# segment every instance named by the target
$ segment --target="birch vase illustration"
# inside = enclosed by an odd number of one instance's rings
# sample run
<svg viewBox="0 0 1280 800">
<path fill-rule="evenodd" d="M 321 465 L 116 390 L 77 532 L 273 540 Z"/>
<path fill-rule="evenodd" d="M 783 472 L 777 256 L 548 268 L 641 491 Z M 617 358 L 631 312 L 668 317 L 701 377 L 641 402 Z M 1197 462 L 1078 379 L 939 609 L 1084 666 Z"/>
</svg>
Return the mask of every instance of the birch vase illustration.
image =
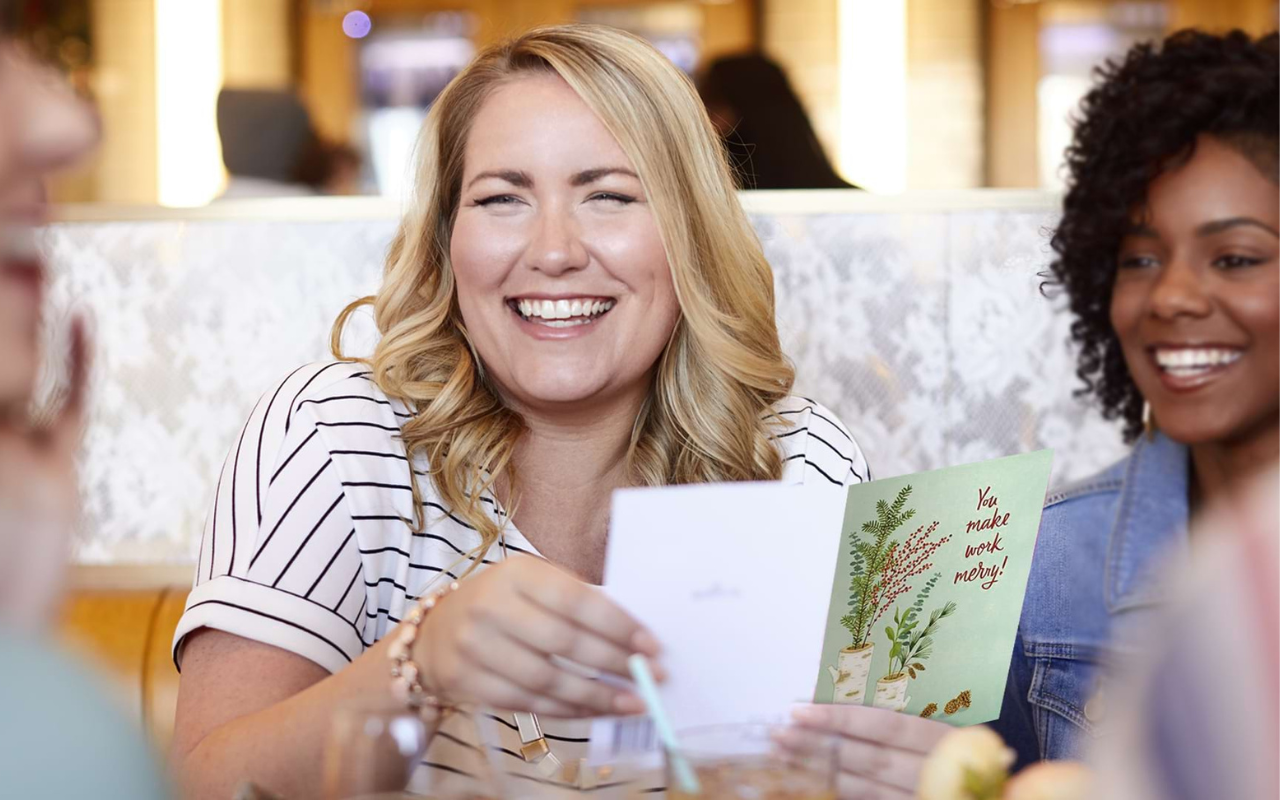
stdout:
<svg viewBox="0 0 1280 800">
<path fill-rule="evenodd" d="M 902 711 L 910 701 L 907 692 L 909 678 L 906 673 L 898 673 L 880 678 L 877 682 L 872 704 L 874 707 L 887 709 L 895 711 Z"/>
<path fill-rule="evenodd" d="M 874 650 L 871 636 L 874 626 L 900 596 L 912 589 L 910 582 L 932 566 L 932 555 L 951 538 L 931 539 L 939 523 L 921 526 L 901 541 L 892 538 L 894 533 L 915 516 L 915 509 L 906 507 L 913 489 L 909 485 L 902 488 L 891 503 L 879 499 L 876 505 L 876 519 L 863 522 L 859 529 L 848 532 L 850 563 L 849 611 L 839 621 L 851 635 L 853 643 L 839 652 L 836 665 L 827 667 L 833 683 L 833 702 L 839 704 L 864 704 Z M 890 672 L 877 683 L 872 705 L 902 710 L 909 701 L 906 690 L 909 664 L 901 664 L 901 680 L 893 668 L 901 659 L 902 647 L 896 640 L 897 632 L 908 637 L 915 626 L 915 616 L 935 581 L 929 582 L 910 611 L 911 621 L 905 624 L 900 613 L 895 612 L 896 630 L 891 635 Z"/>
<path fill-rule="evenodd" d="M 836 667 L 827 667 L 835 688 L 833 702 L 839 704 L 863 704 L 867 684 L 870 673 L 874 647 L 874 643 L 867 643 L 860 646 L 846 648 L 840 651 Z"/>
<path fill-rule="evenodd" d="M 833 683 L 833 702 L 839 704 L 864 704 L 875 646 L 870 640 L 873 625 L 883 611 L 881 607 L 885 598 L 886 572 L 897 542 L 891 539 L 892 534 L 915 515 L 915 510 L 905 508 L 913 488 L 907 485 L 897 495 L 891 504 L 881 499 L 876 505 L 876 519 L 862 523 L 860 530 L 851 529 L 848 534 L 850 562 L 850 589 L 849 610 L 839 622 L 851 635 L 852 643 L 838 653 L 836 665 L 827 667 Z"/>
<path fill-rule="evenodd" d="M 885 632 L 891 644 L 888 672 L 877 681 L 872 706 L 898 711 L 904 710 L 911 700 L 907 695 L 908 682 L 926 669 L 924 662 L 930 658 L 940 623 L 956 612 L 957 606 L 953 601 L 931 611 L 927 622 L 921 629 L 920 618 L 929 595 L 942 577 L 940 573 L 934 573 L 915 597 L 914 602 L 905 610 L 895 609 L 892 626 L 886 626 Z M 928 534 L 916 543 L 909 538 L 903 551 L 910 551 L 913 545 L 919 547 L 922 542 L 927 543 Z"/>
</svg>

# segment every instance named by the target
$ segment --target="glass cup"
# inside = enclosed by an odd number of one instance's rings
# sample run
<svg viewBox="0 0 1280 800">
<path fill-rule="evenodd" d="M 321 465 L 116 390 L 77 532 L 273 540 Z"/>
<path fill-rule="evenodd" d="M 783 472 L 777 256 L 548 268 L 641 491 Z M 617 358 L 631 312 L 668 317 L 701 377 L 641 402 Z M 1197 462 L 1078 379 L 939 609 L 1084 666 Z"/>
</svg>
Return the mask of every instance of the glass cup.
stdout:
<svg viewBox="0 0 1280 800">
<path fill-rule="evenodd" d="M 701 784 L 697 800 L 835 800 L 838 765 L 837 741 L 834 737 L 787 726 L 743 724 L 693 728 L 677 732 L 678 752 L 666 751 L 667 796 L 673 800 L 696 800 L 680 786 L 678 760 L 683 759 Z"/>
<path fill-rule="evenodd" d="M 425 723 L 417 713 L 403 706 L 379 705 L 354 705 L 339 709 L 334 716 L 324 750 L 324 799 L 329 800 L 347 800 L 353 798 L 400 798 L 429 741 L 429 732 Z"/>
<path fill-rule="evenodd" d="M 547 738 L 545 752 L 538 746 L 528 747 L 534 762 L 527 761 L 520 756 L 524 750 L 517 720 L 511 713 L 493 709 L 485 709 L 476 715 L 476 721 L 490 759 L 496 797 L 506 800 L 655 800 L 665 783 L 660 752 L 637 744 L 602 760 L 589 760 L 590 745 L 586 742 L 596 719 L 557 719 L 540 715 L 537 722 Z"/>
</svg>

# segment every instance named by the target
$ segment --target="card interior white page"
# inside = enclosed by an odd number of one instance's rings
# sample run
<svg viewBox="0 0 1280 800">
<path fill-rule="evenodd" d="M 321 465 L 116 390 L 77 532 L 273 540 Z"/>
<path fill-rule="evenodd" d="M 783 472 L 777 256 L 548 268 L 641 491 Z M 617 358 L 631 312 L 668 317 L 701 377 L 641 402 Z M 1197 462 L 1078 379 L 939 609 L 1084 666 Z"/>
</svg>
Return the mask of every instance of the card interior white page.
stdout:
<svg viewBox="0 0 1280 800">
<path fill-rule="evenodd" d="M 670 676 L 660 691 L 674 729 L 726 723 L 784 721 L 792 704 L 812 700 L 839 547 L 847 490 L 762 483 L 740 483 L 620 490 L 614 495 L 603 590 L 653 632 L 663 647 L 661 662 Z M 607 756 L 612 727 L 603 721 L 593 729 L 592 760 Z"/>
</svg>

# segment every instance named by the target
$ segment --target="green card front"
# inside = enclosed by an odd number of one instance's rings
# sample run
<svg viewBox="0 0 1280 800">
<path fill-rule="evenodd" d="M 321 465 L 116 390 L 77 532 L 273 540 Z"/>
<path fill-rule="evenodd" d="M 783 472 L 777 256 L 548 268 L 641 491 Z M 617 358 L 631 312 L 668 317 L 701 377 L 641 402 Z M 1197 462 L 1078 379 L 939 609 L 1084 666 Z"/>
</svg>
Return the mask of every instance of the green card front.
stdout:
<svg viewBox="0 0 1280 800">
<path fill-rule="evenodd" d="M 850 486 L 814 702 L 871 705 L 963 725 L 990 721 L 999 715 L 1050 471 L 1052 451 L 1044 451 Z"/>
</svg>

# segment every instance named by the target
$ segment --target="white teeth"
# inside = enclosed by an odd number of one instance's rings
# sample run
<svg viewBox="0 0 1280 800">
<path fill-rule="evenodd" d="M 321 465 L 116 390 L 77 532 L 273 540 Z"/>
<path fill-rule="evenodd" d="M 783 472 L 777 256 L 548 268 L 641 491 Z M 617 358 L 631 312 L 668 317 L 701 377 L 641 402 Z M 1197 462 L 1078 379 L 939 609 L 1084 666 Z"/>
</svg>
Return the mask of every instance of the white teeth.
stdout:
<svg viewBox="0 0 1280 800">
<path fill-rule="evenodd" d="M 540 300 L 520 299 L 515 302 L 515 307 L 519 314 L 527 319 L 541 319 L 545 325 L 551 322 L 563 323 L 567 321 L 576 324 L 588 322 L 613 307 L 614 301 L 595 301 L 588 299 L 560 300 Z M 554 327 L 564 327 L 561 323 Z"/>
<path fill-rule="evenodd" d="M 1177 349 L 1160 349 L 1155 351 L 1155 360 L 1161 369 L 1177 374 L 1194 374 L 1212 367 L 1231 364 L 1240 358 L 1242 351 L 1235 349 L 1211 348 L 1179 348 Z"/>
</svg>

